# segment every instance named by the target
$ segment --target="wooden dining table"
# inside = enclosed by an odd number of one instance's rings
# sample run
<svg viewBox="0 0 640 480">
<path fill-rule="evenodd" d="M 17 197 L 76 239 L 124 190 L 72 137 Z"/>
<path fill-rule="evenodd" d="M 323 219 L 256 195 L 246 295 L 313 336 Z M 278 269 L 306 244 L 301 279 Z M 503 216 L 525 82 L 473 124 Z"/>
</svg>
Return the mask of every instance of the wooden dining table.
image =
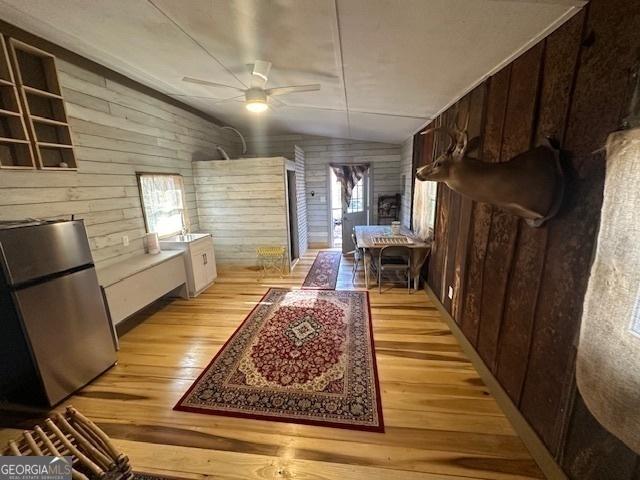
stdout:
<svg viewBox="0 0 640 480">
<path fill-rule="evenodd" d="M 409 247 L 411 254 L 411 272 L 414 282 L 414 289 L 417 288 L 421 269 L 431 249 L 431 240 L 424 240 L 417 238 L 407 227 L 401 227 L 400 232 L 398 236 L 393 236 L 390 225 L 363 225 L 354 227 L 357 246 L 370 254 L 364 256 L 365 280 L 365 285 L 368 290 L 369 286 L 369 273 L 371 270 L 370 262 L 378 260 L 380 249 L 391 244 L 386 239 L 397 237 L 407 237 L 408 243 L 399 243 L 398 246 Z"/>
</svg>

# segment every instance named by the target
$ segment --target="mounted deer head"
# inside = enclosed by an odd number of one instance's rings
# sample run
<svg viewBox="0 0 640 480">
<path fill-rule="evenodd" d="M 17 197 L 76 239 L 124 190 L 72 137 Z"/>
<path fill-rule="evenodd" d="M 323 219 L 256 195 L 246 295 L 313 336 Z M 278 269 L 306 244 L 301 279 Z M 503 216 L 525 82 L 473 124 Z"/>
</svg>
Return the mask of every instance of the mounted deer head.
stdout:
<svg viewBox="0 0 640 480">
<path fill-rule="evenodd" d="M 537 227 L 556 214 L 563 197 L 564 183 L 558 149 L 551 145 L 539 146 L 522 153 L 505 162 L 499 163 L 490 163 L 468 157 L 467 153 L 480 146 L 478 136 L 469 142 L 467 132 L 469 118 L 468 113 L 464 126 L 460 128 L 456 120 L 454 128 L 438 127 L 427 130 L 423 134 L 443 132 L 449 139 L 448 148 L 431 163 L 418 169 L 416 176 L 418 180 L 443 182 L 453 190 L 476 201 L 492 204 L 525 219 L 529 225 Z"/>
</svg>

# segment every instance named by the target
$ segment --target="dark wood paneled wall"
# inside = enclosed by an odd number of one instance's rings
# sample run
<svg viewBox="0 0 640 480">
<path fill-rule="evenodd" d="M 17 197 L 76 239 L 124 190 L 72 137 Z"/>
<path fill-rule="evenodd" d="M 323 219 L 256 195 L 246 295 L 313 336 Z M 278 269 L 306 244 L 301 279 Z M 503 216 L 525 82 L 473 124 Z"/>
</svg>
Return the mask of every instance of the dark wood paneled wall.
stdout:
<svg viewBox="0 0 640 480">
<path fill-rule="evenodd" d="M 559 215 L 541 228 L 533 229 L 519 219 L 496 208 L 467 199 L 439 184 L 434 250 L 429 264 L 428 283 L 514 402 L 571 479 L 640 479 L 640 459 L 617 439 L 605 431 L 587 410 L 575 386 L 575 352 L 582 308 L 598 226 L 604 178 L 605 154 L 603 147 L 609 133 L 620 128 L 630 100 L 631 72 L 640 59 L 640 0 L 594 0 L 567 23 L 467 95 L 427 127 L 455 122 L 456 114 L 470 113 L 469 137 L 480 136 L 483 161 L 502 162 L 552 136 L 560 142 L 566 155 L 568 185 L 564 205 Z M 443 148 L 432 135 L 414 137 L 414 168 L 432 161 Z M 449 286 L 454 288 L 453 298 L 449 298 Z"/>
</svg>

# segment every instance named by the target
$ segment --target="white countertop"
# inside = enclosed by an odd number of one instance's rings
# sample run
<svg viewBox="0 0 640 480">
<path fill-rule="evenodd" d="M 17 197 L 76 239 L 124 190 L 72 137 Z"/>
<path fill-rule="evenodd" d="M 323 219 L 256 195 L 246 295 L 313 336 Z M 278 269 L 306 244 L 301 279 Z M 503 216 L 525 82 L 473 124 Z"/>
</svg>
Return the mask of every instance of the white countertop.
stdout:
<svg viewBox="0 0 640 480">
<path fill-rule="evenodd" d="M 170 259 L 184 254 L 183 250 L 170 250 L 162 251 L 157 254 L 142 254 L 130 257 L 123 261 L 104 267 L 100 267 L 96 269 L 99 283 L 104 288 L 108 287 L 122 280 Z"/>
<path fill-rule="evenodd" d="M 183 235 L 177 235 L 169 237 L 162 239 L 160 239 L 160 243 L 189 243 L 197 241 L 201 239 L 206 238 L 212 236 L 208 233 L 191 233 Z"/>
</svg>

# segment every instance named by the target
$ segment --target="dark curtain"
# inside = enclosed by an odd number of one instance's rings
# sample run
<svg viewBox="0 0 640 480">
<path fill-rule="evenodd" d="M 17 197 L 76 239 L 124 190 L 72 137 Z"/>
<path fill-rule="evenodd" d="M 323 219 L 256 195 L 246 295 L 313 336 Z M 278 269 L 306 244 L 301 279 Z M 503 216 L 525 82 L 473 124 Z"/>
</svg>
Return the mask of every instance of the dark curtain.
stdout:
<svg viewBox="0 0 640 480">
<path fill-rule="evenodd" d="M 349 207 L 353 189 L 360 179 L 362 179 L 369 168 L 369 165 L 338 165 L 330 164 L 337 178 L 341 183 L 347 207 Z"/>
</svg>

